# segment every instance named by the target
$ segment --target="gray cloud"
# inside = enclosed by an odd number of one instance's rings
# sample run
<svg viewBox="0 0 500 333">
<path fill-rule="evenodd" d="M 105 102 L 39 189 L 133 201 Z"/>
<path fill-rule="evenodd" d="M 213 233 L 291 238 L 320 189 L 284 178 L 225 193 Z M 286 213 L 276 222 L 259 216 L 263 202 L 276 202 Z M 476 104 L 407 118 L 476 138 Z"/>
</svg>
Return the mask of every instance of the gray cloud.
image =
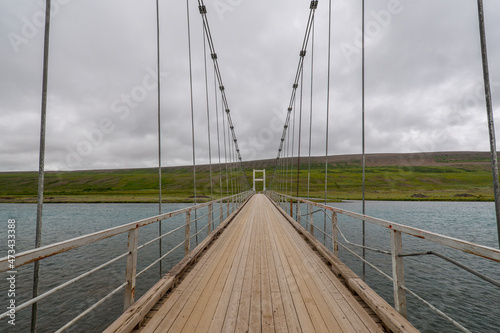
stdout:
<svg viewBox="0 0 500 333">
<path fill-rule="evenodd" d="M 155 2 L 123 0 L 97 1 L 53 0 L 56 6 L 52 24 L 51 38 L 47 135 L 47 169 L 58 170 L 135 167 L 152 167 L 157 165 L 156 85 L 153 74 L 156 70 L 156 39 Z M 374 0 L 367 2 L 366 95 L 367 152 L 394 152 L 454 150 L 488 150 L 486 115 L 484 103 L 476 2 L 460 0 L 443 0 L 438 2 L 427 0 Z M 233 0 L 207 0 L 208 15 L 235 128 L 243 159 L 274 158 L 276 155 L 308 13 L 309 2 L 297 1 L 281 2 Z M 37 170 L 43 42 L 43 31 L 38 22 L 44 2 L 2 0 L 0 4 L 0 76 L 0 170 Z M 361 71 L 359 42 L 361 22 L 359 2 L 333 1 L 330 146 L 330 154 L 360 153 Z M 191 164 L 191 128 L 185 2 L 161 2 L 162 117 L 163 165 Z M 324 154 L 325 125 L 328 1 L 320 1 L 316 19 L 313 126 L 313 155 Z M 194 0 L 191 7 L 196 148 L 198 163 L 208 163 L 208 146 L 201 19 Z M 487 32 L 494 107 L 500 104 L 500 31 L 498 22 L 500 3 L 485 1 Z M 302 152 L 307 155 L 309 127 L 310 77 L 310 50 L 306 58 L 303 101 Z M 217 152 L 213 73 L 209 66 L 212 155 L 217 162 Z M 219 103 L 219 118 L 223 115 Z"/>
</svg>

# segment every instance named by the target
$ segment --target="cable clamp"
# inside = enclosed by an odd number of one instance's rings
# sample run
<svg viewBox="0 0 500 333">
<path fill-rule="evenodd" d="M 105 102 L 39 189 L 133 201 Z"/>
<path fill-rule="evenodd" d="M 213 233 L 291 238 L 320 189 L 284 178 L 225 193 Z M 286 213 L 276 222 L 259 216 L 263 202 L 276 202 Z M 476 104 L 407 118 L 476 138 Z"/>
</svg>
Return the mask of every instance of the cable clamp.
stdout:
<svg viewBox="0 0 500 333">
<path fill-rule="evenodd" d="M 227 109 L 225 110 L 227 114 L 228 113 L 230 112 L 230 109 Z M 223 90 L 223 89 L 222 88 L 222 90 Z"/>
<path fill-rule="evenodd" d="M 300 51 L 300 55 L 299 53 L 300 57 L 305 57 L 306 53 L 306 52 L 307 51 L 304 50 Z"/>
<path fill-rule="evenodd" d="M 318 3 L 318 1 L 313 0 L 312 2 L 311 0 L 310 9 L 317 9 Z"/>
<path fill-rule="evenodd" d="M 290 106 L 288 109 L 288 112 L 291 112 L 292 110 L 292 108 Z"/>
<path fill-rule="evenodd" d="M 200 14 L 205 15 L 203 14 L 207 14 L 207 10 L 205 5 L 203 5 L 199 6 L 199 8 Z"/>
<path fill-rule="evenodd" d="M 297 89 L 298 88 L 298 84 L 296 83 L 294 84 L 293 85 L 293 89 Z"/>
<path fill-rule="evenodd" d="M 225 89 L 223 85 L 222 85 L 219 87 L 221 91 L 224 91 Z"/>
<path fill-rule="evenodd" d="M 217 54 L 216 53 L 212 53 L 211 56 L 213 60 L 216 60 L 217 58 Z"/>
</svg>

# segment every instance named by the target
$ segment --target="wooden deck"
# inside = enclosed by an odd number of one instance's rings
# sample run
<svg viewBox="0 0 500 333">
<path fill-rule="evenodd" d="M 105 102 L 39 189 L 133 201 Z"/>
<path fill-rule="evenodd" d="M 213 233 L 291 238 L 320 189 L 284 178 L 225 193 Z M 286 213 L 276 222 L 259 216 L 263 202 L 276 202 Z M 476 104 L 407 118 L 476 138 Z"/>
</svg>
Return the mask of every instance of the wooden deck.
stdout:
<svg viewBox="0 0 500 333">
<path fill-rule="evenodd" d="M 134 331 L 141 332 L 332 332 L 384 332 L 379 319 L 359 302 L 360 298 L 353 295 L 313 250 L 265 195 L 254 195 L 214 244 L 210 247 L 177 287 L 161 300 L 150 312 L 145 323 Z"/>
</svg>

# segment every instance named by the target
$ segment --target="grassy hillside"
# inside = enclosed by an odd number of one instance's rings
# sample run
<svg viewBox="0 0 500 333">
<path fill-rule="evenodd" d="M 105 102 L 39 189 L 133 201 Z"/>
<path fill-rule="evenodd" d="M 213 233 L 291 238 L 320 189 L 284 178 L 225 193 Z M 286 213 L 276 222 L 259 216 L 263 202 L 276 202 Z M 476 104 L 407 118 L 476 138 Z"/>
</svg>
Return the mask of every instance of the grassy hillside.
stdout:
<svg viewBox="0 0 500 333">
<path fill-rule="evenodd" d="M 486 201 L 493 200 L 491 173 L 488 153 L 466 152 L 447 153 L 395 154 L 381 154 L 367 155 L 366 182 L 366 197 L 370 200 L 465 200 Z M 158 200 L 158 169 L 130 169 L 128 170 L 110 170 L 59 172 L 50 172 L 46 173 L 45 192 L 46 202 L 154 202 Z M 328 163 L 328 197 L 332 200 L 361 199 L 361 157 L 357 155 L 329 156 Z M 0 202 L 36 202 L 37 180 L 37 172 L 0 172 Z M 165 202 L 193 202 L 193 168 L 188 166 L 184 167 L 163 168 L 162 173 L 162 196 Z M 311 197 L 323 198 L 324 194 L 324 179 L 325 157 L 312 157 L 311 162 L 310 191 Z M 198 166 L 197 171 L 197 189 L 198 201 L 207 200 L 210 195 L 209 166 Z M 246 161 L 243 165 L 250 184 L 252 180 L 252 169 L 265 169 L 268 186 L 277 160 Z M 307 180 L 308 158 L 302 158 L 299 188 L 299 196 L 307 196 Z M 293 172 L 290 168 L 293 159 L 289 159 L 288 173 L 283 172 L 275 177 L 292 177 L 293 185 L 293 195 L 296 195 L 297 173 L 296 159 L 293 160 Z M 214 174 L 214 197 L 220 197 L 218 166 L 213 166 Z M 225 196 L 225 173 L 223 173 L 222 182 Z"/>
</svg>

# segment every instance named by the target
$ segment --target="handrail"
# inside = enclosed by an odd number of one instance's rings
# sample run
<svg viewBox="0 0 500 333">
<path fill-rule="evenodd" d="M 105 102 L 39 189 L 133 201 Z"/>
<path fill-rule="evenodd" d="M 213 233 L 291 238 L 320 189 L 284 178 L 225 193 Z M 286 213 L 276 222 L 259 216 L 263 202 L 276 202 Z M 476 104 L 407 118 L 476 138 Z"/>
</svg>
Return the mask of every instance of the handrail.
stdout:
<svg viewBox="0 0 500 333">
<path fill-rule="evenodd" d="M 246 191 L 234 195 L 203 203 L 133 222 L 64 241 L 25 251 L 16 255 L 15 262 L 15 268 L 59 254 L 121 234 L 128 233 L 128 252 L 116 257 L 101 265 L 85 272 L 76 277 L 53 288 L 41 295 L 31 299 L 16 307 L 14 311 L 18 311 L 51 295 L 121 259 L 126 258 L 126 268 L 125 281 L 117 288 L 80 314 L 57 331 L 61 332 L 68 328 L 119 291 L 125 288 L 124 310 L 129 307 L 135 302 L 135 282 L 138 277 L 184 244 L 185 248 L 184 256 L 190 253 L 190 239 L 208 228 L 209 235 L 212 225 L 217 219 L 221 225 L 226 213 L 228 218 L 255 192 Z M 183 228 L 187 231 L 185 240 L 168 251 L 141 271 L 137 273 L 137 251 Z M 182 214 L 186 214 L 186 223 L 138 246 L 138 230 L 142 227 Z M 190 235 L 190 224 L 208 216 L 206 225 L 193 236 Z M 0 258 L 0 273 L 12 271 L 9 264 L 8 257 Z M 191 212 L 208 206 L 208 212 L 194 220 L 190 220 Z M 220 202 L 220 212 L 214 211 L 212 206 Z M 8 317 L 9 311 L 0 314 L 0 320 Z M 227 203 L 227 210 L 222 206 Z"/>
<path fill-rule="evenodd" d="M 395 307 L 397 311 L 406 317 L 406 292 L 414 296 L 439 315 L 462 331 L 470 333 L 469 330 L 405 286 L 403 258 L 409 256 L 433 254 L 496 286 L 500 286 L 500 282 L 486 276 L 452 259 L 438 253 L 431 252 L 404 254 L 401 234 L 405 234 L 484 258 L 496 262 L 500 262 L 500 250 L 486 246 L 469 242 L 455 238 L 400 224 L 337 208 L 328 206 L 303 199 L 271 191 L 267 191 L 268 196 L 286 213 L 285 205 L 290 205 L 290 213 L 292 213 L 294 201 L 299 208 L 301 203 L 308 204 L 308 209 L 309 221 L 306 220 L 306 225 L 309 224 L 309 231 L 303 230 L 313 237 L 315 228 L 333 241 L 333 254 L 338 257 L 338 247 L 340 246 L 359 259 L 393 282 Z M 391 252 L 367 247 L 349 242 L 337 225 L 337 213 L 387 228 L 391 231 Z M 338 241 L 339 232 L 347 244 L 390 255 L 392 259 L 392 277 L 375 266 Z M 317 212 L 327 210 L 332 211 L 332 217 L 328 216 L 332 224 L 332 236 L 326 234 L 326 230 L 322 230 L 314 225 L 313 214 Z M 319 210 L 313 211 L 312 206 L 319 207 Z M 299 223 L 303 215 L 298 215 Z"/>
<path fill-rule="evenodd" d="M 235 195 L 204 203 L 155 216 L 97 232 L 67 240 L 55 243 L 25 251 L 16 255 L 16 267 L 18 267 L 58 254 L 111 237 L 163 220 L 172 217 L 183 214 L 189 211 L 205 207 L 212 203 L 223 202 L 241 195 L 237 194 Z M 0 259 L 0 273 L 8 271 L 9 269 L 8 257 L 4 257 Z"/>
<path fill-rule="evenodd" d="M 356 219 L 368 222 L 396 231 L 410 235 L 419 238 L 427 240 L 431 242 L 449 247 L 468 253 L 476 255 L 493 261 L 500 262 L 500 249 L 490 247 L 447 236 L 412 227 L 357 213 L 333 207 L 303 199 L 269 191 L 269 193 L 274 193 L 282 197 L 318 207 L 337 213 L 355 218 Z"/>
</svg>

